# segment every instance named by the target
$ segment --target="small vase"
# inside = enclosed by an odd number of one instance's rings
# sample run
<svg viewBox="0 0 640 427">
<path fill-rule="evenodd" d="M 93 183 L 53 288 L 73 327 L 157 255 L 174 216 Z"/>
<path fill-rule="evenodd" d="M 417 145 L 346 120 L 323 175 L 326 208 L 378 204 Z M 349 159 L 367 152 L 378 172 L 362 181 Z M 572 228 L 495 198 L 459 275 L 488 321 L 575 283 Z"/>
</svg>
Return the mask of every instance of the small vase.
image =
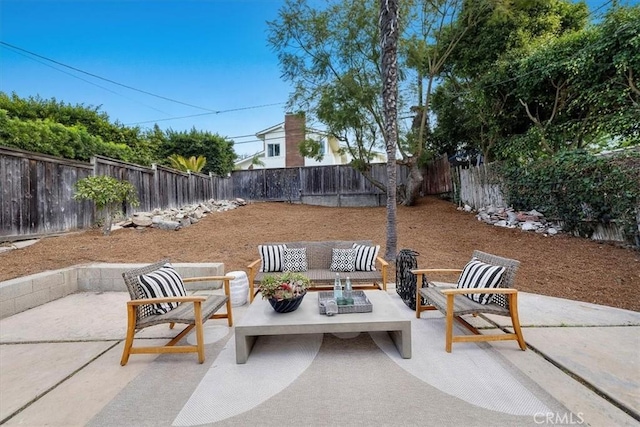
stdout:
<svg viewBox="0 0 640 427">
<path fill-rule="evenodd" d="M 270 298 L 269 301 L 275 311 L 279 313 L 286 313 L 294 311 L 299 307 L 303 299 L 306 294 L 306 292 L 295 298 L 281 300 L 277 300 L 273 298 Z"/>
</svg>

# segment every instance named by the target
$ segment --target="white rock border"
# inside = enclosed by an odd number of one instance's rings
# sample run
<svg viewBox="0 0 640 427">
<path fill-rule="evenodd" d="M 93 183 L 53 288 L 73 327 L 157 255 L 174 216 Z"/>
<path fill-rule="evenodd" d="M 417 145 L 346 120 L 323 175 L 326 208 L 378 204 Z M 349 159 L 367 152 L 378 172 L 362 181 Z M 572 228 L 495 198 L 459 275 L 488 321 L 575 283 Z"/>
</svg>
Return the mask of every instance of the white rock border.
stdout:
<svg viewBox="0 0 640 427">
<path fill-rule="evenodd" d="M 532 231 L 549 236 L 556 235 L 562 231 L 562 226 L 551 222 L 546 219 L 543 214 L 534 209 L 529 211 L 515 211 L 513 208 L 497 207 L 490 205 L 489 206 L 478 209 L 476 216 L 478 220 L 495 226 L 509 228 L 518 228 L 524 231 Z M 467 204 L 456 209 L 467 212 L 474 212 L 473 208 Z"/>
</svg>

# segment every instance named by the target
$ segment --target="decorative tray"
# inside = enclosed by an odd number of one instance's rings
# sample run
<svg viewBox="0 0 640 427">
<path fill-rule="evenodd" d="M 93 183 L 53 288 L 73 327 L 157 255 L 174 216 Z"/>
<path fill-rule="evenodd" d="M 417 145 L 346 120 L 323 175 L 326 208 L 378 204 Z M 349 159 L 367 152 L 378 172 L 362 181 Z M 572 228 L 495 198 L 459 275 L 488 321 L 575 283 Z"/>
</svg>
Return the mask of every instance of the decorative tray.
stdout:
<svg viewBox="0 0 640 427">
<path fill-rule="evenodd" d="M 363 291 L 352 291 L 352 295 L 354 300 L 354 304 L 346 305 L 338 305 L 338 314 L 357 313 L 372 312 L 372 304 Z M 318 302 L 320 314 L 326 314 L 326 310 L 323 302 L 333 298 L 333 291 L 320 291 L 318 294 Z"/>
</svg>

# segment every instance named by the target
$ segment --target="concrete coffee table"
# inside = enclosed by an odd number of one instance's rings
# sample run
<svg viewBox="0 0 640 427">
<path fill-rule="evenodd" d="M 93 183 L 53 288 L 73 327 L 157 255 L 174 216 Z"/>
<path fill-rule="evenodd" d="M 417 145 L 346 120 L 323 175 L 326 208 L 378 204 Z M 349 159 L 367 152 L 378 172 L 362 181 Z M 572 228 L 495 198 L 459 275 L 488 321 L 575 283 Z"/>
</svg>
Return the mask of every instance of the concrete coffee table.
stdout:
<svg viewBox="0 0 640 427">
<path fill-rule="evenodd" d="M 308 292 L 298 310 L 288 313 L 279 313 L 275 312 L 268 301 L 257 297 L 235 327 L 236 357 L 236 363 L 245 364 L 258 336 L 273 335 L 360 332 L 383 331 L 388 332 L 401 356 L 406 359 L 411 358 L 411 321 L 403 317 L 389 295 L 384 291 L 367 291 L 366 295 L 373 305 L 373 311 L 366 313 L 353 313 L 328 316 L 319 313 L 317 292 Z"/>
</svg>

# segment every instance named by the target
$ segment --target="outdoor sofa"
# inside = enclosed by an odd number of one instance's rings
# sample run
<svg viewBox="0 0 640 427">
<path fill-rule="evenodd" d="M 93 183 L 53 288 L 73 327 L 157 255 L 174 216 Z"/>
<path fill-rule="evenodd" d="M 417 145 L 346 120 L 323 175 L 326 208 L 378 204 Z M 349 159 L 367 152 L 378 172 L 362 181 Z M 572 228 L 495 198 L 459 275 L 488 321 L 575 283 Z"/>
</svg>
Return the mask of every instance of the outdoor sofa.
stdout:
<svg viewBox="0 0 640 427">
<path fill-rule="evenodd" d="M 280 274 L 284 271 L 298 271 L 308 277 L 311 281 L 311 290 L 325 290 L 332 287 L 338 272 L 342 281 L 349 277 L 355 289 L 386 289 L 388 264 L 379 254 L 380 246 L 368 240 L 356 241 L 306 241 L 275 243 L 267 243 L 259 246 L 258 250 L 260 257 L 247 266 L 250 290 L 250 301 L 252 301 L 259 290 L 261 281 L 268 275 Z M 338 261 L 335 254 L 339 253 L 345 263 L 349 263 L 352 249 L 354 253 L 354 271 L 343 271 L 340 264 L 337 269 L 332 269 L 332 263 Z"/>
</svg>

